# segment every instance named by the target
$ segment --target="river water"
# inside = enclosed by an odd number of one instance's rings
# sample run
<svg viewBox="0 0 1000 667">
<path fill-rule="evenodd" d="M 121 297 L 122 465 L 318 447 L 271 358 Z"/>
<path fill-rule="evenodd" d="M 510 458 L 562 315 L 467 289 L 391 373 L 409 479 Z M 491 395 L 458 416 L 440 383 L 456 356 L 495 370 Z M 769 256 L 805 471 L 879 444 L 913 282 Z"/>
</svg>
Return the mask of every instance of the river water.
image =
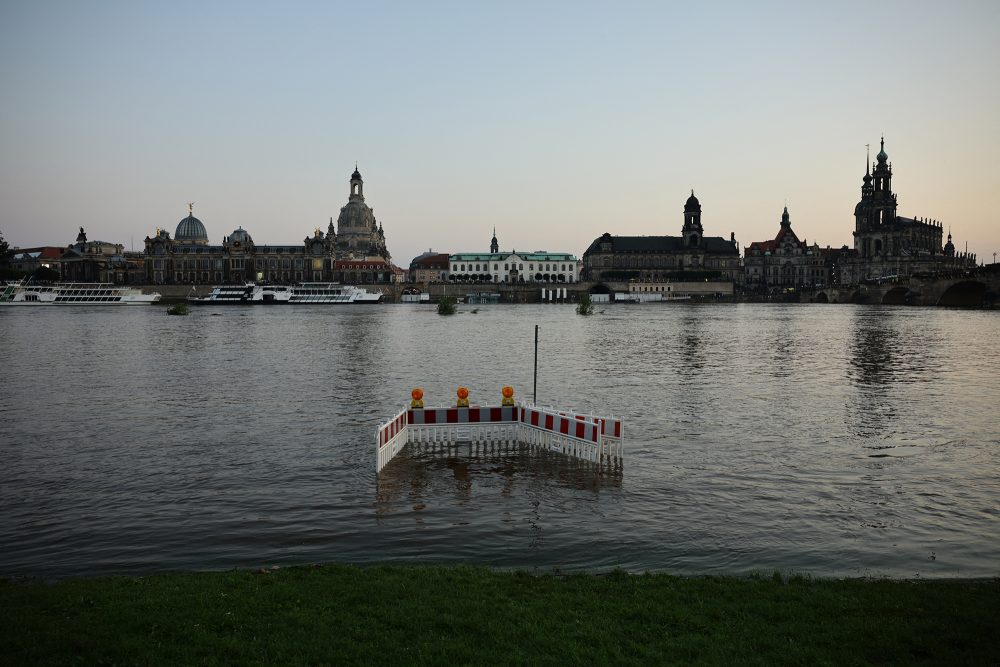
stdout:
<svg viewBox="0 0 1000 667">
<path fill-rule="evenodd" d="M 65 576 L 174 570 L 207 570 L 319 562 L 462 562 L 545 571 L 628 569 L 692 574 L 799 573 L 821 576 L 992 577 L 1000 575 L 1000 312 L 841 305 L 649 305 L 608 305 L 589 319 L 576 315 L 571 305 L 466 306 L 456 317 L 440 317 L 432 306 L 197 308 L 187 317 L 169 317 L 161 306 L 122 308 L 7 308 L 0 310 L 0 575 Z M 532 399 L 534 325 L 539 328 L 538 404 L 625 416 L 625 463 L 620 475 L 548 454 L 435 455 L 403 451 L 378 477 L 374 474 L 376 424 L 401 409 L 413 386 L 423 386 L 427 405 L 451 405 L 458 384 L 469 386 L 473 403 L 499 403 L 501 385 L 512 384 L 518 399 Z"/>
</svg>

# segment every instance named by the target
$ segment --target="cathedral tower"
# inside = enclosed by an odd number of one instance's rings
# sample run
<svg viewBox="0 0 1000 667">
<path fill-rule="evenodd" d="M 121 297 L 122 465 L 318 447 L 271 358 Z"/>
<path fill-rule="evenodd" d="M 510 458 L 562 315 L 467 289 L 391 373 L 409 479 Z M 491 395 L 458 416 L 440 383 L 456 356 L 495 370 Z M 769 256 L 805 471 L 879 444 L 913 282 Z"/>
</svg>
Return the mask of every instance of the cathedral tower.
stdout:
<svg viewBox="0 0 1000 667">
<path fill-rule="evenodd" d="M 684 224 L 682 230 L 682 235 L 685 240 L 685 245 L 689 247 L 698 247 L 701 243 L 703 236 L 703 228 L 701 222 L 701 208 L 699 200 L 695 196 L 692 189 L 691 195 L 686 201 L 684 209 Z"/>
</svg>

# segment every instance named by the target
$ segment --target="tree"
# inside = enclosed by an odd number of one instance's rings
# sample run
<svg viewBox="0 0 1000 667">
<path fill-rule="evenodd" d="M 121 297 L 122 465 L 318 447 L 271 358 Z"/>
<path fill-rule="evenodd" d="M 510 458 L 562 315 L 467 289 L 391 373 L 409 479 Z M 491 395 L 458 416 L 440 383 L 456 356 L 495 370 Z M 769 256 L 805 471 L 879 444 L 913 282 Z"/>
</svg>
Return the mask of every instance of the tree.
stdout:
<svg viewBox="0 0 1000 667">
<path fill-rule="evenodd" d="M 0 259 L 6 259 L 10 253 L 9 245 L 4 238 L 1 230 L 0 233 Z"/>
</svg>

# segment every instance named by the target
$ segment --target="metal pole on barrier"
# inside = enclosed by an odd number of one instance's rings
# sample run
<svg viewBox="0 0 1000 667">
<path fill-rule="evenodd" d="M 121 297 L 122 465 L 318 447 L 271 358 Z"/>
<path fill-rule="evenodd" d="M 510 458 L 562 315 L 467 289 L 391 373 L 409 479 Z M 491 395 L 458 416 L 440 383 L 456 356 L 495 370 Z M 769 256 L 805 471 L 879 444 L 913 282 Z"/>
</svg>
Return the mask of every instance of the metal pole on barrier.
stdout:
<svg viewBox="0 0 1000 667">
<path fill-rule="evenodd" d="M 534 369 L 533 401 L 533 404 L 537 405 L 537 378 L 538 356 L 538 337 L 539 325 L 535 325 Z"/>
</svg>

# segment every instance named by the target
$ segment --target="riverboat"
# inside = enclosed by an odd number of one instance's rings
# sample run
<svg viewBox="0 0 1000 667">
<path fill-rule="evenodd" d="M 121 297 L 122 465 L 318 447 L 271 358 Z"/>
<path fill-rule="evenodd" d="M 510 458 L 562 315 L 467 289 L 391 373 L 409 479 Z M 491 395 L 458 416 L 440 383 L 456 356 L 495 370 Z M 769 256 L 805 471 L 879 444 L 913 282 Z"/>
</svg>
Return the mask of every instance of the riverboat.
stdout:
<svg viewBox="0 0 1000 667">
<path fill-rule="evenodd" d="M 213 286 L 208 295 L 189 297 L 189 303 L 196 305 L 306 305 L 343 304 L 378 304 L 384 296 L 379 292 L 373 293 L 359 287 L 334 283 L 302 283 L 294 285 L 260 285 L 253 283 L 246 283 L 242 285 L 227 285 Z"/>
<path fill-rule="evenodd" d="M 106 283 L 30 283 L 25 281 L 7 283 L 0 290 L 0 306 L 59 306 L 96 305 L 104 306 L 115 305 L 146 305 L 160 301 L 161 295 L 155 292 L 146 294 L 137 288 Z"/>
</svg>

